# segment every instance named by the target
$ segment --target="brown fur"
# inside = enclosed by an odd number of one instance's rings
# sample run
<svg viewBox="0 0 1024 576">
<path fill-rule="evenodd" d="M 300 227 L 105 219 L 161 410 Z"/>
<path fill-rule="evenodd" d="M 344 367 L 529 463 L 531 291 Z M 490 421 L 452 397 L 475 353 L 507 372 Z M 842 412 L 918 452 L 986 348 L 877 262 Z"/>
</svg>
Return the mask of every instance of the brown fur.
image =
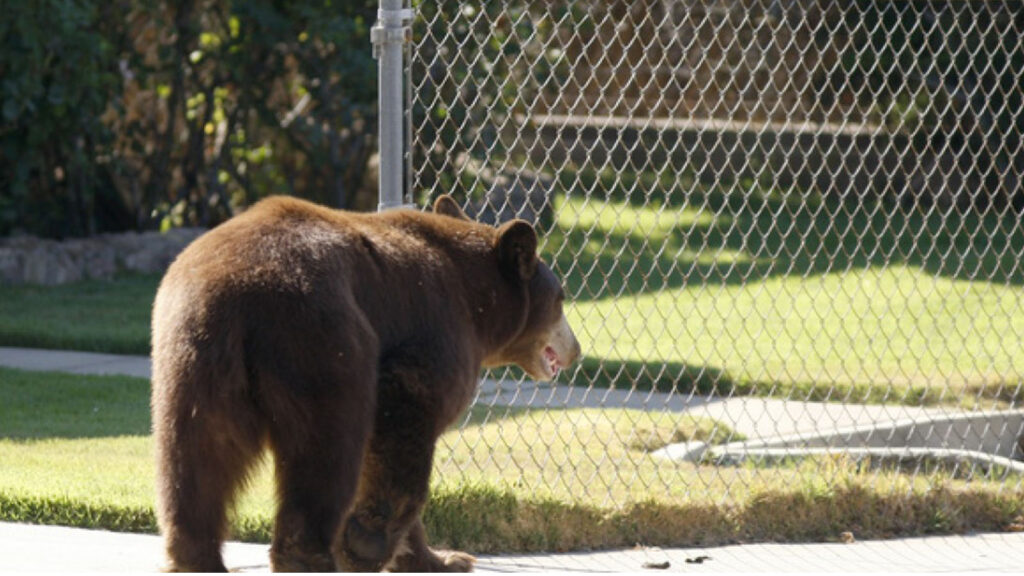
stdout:
<svg viewBox="0 0 1024 576">
<path fill-rule="evenodd" d="M 158 290 L 153 313 L 153 420 L 157 459 L 158 516 L 172 570 L 223 571 L 220 547 L 226 535 L 226 509 L 265 447 L 274 453 L 278 507 L 271 553 L 272 569 L 310 571 L 342 569 L 471 570 L 473 557 L 456 552 L 440 557 L 428 548 L 420 517 L 427 496 L 434 442 L 472 399 L 480 366 L 517 362 L 529 371 L 561 317 L 562 292 L 552 272 L 536 258 L 536 235 L 528 224 L 517 220 L 497 229 L 468 221 L 449 197 L 437 201 L 434 214 L 402 211 L 373 215 L 334 211 L 291 198 L 271 198 L 197 239 L 170 267 Z M 565 339 L 553 345 L 566 365 L 579 353 L 577 342 Z"/>
</svg>

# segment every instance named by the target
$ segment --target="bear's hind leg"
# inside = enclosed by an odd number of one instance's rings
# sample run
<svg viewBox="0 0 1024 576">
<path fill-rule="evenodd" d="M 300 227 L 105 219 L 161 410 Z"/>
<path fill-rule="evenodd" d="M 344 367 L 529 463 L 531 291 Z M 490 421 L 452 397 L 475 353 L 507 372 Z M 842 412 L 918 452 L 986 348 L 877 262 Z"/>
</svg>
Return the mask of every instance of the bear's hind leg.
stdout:
<svg viewBox="0 0 1024 576">
<path fill-rule="evenodd" d="M 355 383 L 350 380 L 342 386 L 351 394 L 339 394 L 329 398 L 317 398 L 309 421 L 316 424 L 312 429 L 298 435 L 283 429 L 271 441 L 275 455 L 279 505 L 271 549 L 271 566 L 274 571 L 293 571 L 310 572 L 333 571 L 337 568 L 329 549 L 343 517 L 355 497 L 366 440 L 372 426 L 372 397 L 368 396 L 372 388 L 369 384 Z M 363 392 L 355 393 L 354 389 L 362 387 Z"/>
<path fill-rule="evenodd" d="M 428 548 L 420 516 L 428 497 L 430 473 L 437 434 L 436 410 L 428 387 L 421 385 L 421 374 L 415 369 L 388 368 L 382 371 L 374 430 L 364 462 L 357 501 L 340 532 L 335 551 L 340 566 L 347 570 L 374 571 L 397 567 L 399 571 L 470 571 L 474 562 L 471 556 L 454 552 L 442 558 Z"/>
<path fill-rule="evenodd" d="M 238 425 L 239 417 L 219 417 L 214 413 L 191 412 L 168 420 L 155 419 L 155 438 L 157 457 L 157 508 L 160 527 L 163 534 L 169 563 L 165 568 L 169 571 L 209 572 L 226 572 L 221 555 L 221 545 L 227 532 L 227 510 L 236 492 L 261 450 L 261 435 L 255 430 L 241 430 Z"/>
</svg>

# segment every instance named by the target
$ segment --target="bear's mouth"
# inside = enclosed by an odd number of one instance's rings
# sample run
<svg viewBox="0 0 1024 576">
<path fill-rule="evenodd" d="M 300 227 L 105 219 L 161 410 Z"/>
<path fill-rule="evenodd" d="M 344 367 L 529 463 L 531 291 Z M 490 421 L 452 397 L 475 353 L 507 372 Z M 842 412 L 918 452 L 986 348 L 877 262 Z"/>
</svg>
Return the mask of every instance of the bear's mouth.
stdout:
<svg viewBox="0 0 1024 576">
<path fill-rule="evenodd" d="M 562 363 L 556 351 L 552 346 L 549 345 L 544 348 L 543 353 L 547 374 L 551 379 L 557 376 L 562 366 Z"/>
</svg>

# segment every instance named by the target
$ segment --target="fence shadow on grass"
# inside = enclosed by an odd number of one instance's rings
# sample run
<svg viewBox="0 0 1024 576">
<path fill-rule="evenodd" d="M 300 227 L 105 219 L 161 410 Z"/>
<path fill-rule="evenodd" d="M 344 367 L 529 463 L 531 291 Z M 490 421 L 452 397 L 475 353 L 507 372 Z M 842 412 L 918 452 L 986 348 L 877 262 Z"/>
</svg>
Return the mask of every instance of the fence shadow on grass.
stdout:
<svg viewBox="0 0 1024 576">
<path fill-rule="evenodd" d="M 692 365 L 680 362 L 651 362 L 635 360 L 613 360 L 591 357 L 584 357 L 572 375 L 573 381 L 592 382 L 596 385 L 606 387 L 619 382 L 632 384 L 618 387 L 642 391 L 674 392 L 681 394 L 693 394 L 699 396 L 725 396 L 748 393 L 748 386 L 738 383 L 721 370 L 707 366 Z"/>
<path fill-rule="evenodd" d="M 484 391 L 475 407 L 484 410 L 481 414 L 489 418 L 498 413 L 513 415 L 522 410 L 573 407 L 558 404 L 565 401 L 564 394 L 552 392 L 548 387 L 555 386 L 580 390 L 592 386 L 599 388 L 615 388 L 643 394 L 650 391 L 702 397 L 753 393 L 750 385 L 736 381 L 717 368 L 669 361 L 614 360 L 585 355 L 576 365 L 570 368 L 554 382 L 537 386 L 530 384 L 521 390 L 505 391 L 501 400 L 495 400 L 495 391 Z M 508 385 L 512 382 L 522 382 L 529 379 L 522 370 L 514 366 L 486 371 L 483 378 Z M 522 404 L 536 401 L 535 395 L 540 395 L 540 405 L 527 408 Z M 466 422 L 474 423 L 480 415 L 469 415 Z M 545 403 L 549 396 L 554 406 Z"/>
<path fill-rule="evenodd" d="M 899 206 L 877 199 L 843 201 L 755 187 L 704 187 L 695 183 L 671 185 L 651 177 L 632 187 L 629 195 L 615 188 L 615 179 L 607 183 L 578 181 L 604 194 L 603 199 L 576 196 L 559 200 L 557 221 L 545 237 L 544 252 L 564 281 L 571 301 L 585 303 L 704 286 L 747 286 L 775 278 L 802 278 L 896 267 L 918 268 L 927 276 L 1016 287 L 1024 286 L 1024 268 L 1019 257 L 1024 251 L 1024 228 L 1013 213 Z M 581 381 L 623 389 L 635 388 L 690 393 L 785 395 L 808 400 L 835 400 L 835 382 L 740 382 L 712 366 L 691 366 L 679 362 L 619 360 L 588 358 L 576 374 Z M 971 394 L 1012 404 L 1020 401 L 1020 388 L 1002 378 L 980 384 Z M 850 382 L 842 388 L 859 401 L 893 401 L 872 382 Z M 924 405 L 950 400 L 936 397 L 936 387 L 924 384 L 906 392 Z"/>
<path fill-rule="evenodd" d="M 808 276 L 894 266 L 918 267 L 937 277 L 1024 286 L 1024 269 L 1019 260 L 1024 248 L 1024 228 L 1013 213 L 907 209 L 877 200 L 840 201 L 819 199 L 788 201 L 769 190 L 754 189 L 729 192 L 696 190 L 685 196 L 669 193 L 673 203 L 655 207 L 647 203 L 647 193 L 635 202 L 610 191 L 608 200 L 587 200 L 592 209 L 608 212 L 607 222 L 580 227 L 567 215 L 548 232 L 546 248 L 558 272 L 563 275 L 569 293 L 575 301 L 590 301 L 624 295 L 631 296 L 692 285 L 743 285 L 779 276 Z M 700 213 L 701 217 L 653 230 L 640 223 L 646 215 L 659 222 L 669 221 L 682 210 Z"/>
</svg>

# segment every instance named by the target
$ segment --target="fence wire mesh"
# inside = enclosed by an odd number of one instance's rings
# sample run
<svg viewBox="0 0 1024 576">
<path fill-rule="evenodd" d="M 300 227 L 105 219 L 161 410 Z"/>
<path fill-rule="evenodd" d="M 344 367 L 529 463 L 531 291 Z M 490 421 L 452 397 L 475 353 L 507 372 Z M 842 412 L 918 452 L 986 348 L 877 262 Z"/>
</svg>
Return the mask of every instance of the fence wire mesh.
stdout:
<svg viewBox="0 0 1024 576">
<path fill-rule="evenodd" d="M 973 482 L 1020 490 L 1024 439 L 1024 147 L 1024 8 L 1018 2 L 552 0 L 541 2 L 427 2 L 417 4 L 410 63 L 413 132 L 412 189 L 421 201 L 450 192 L 478 219 L 495 222 L 518 216 L 537 224 L 543 255 L 567 286 L 569 318 L 584 348 L 584 360 L 549 384 L 526 381 L 515 369 L 490 372 L 467 419 L 438 448 L 438 475 L 460 482 L 500 479 L 522 489 L 614 506 L 649 497 L 723 502 L 776 485 L 837 481 L 851 474 L 883 490 L 906 490 L 916 482 Z"/>
</svg>

